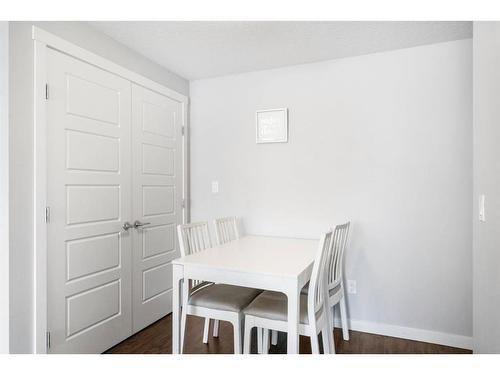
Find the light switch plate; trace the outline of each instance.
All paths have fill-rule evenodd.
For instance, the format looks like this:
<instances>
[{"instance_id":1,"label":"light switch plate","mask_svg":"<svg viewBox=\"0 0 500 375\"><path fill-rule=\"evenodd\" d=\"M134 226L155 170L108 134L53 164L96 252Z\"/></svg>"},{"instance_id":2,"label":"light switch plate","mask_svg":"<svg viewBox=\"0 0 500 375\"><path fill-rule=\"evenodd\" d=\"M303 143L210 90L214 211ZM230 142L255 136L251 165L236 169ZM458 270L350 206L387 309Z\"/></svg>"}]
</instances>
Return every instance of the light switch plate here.
<instances>
[{"instance_id":1,"label":"light switch plate","mask_svg":"<svg viewBox=\"0 0 500 375\"><path fill-rule=\"evenodd\" d=\"M218 181L212 181L212 192L213 194L217 194L219 191L219 185Z\"/></svg>"}]
</instances>

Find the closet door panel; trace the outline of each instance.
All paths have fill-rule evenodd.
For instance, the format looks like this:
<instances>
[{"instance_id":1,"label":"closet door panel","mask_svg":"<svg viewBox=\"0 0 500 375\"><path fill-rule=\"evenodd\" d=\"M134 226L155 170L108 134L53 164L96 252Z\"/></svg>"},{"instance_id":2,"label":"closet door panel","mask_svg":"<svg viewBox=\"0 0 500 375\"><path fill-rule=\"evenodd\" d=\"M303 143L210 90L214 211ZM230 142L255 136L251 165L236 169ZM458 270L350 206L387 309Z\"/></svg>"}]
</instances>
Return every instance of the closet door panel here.
<instances>
[{"instance_id":1,"label":"closet door panel","mask_svg":"<svg viewBox=\"0 0 500 375\"><path fill-rule=\"evenodd\" d=\"M132 172L133 210L134 219L146 224L133 232L133 332L138 331L171 312L172 270L170 262L179 256L178 244L175 227L182 222L182 125L183 121L182 104L174 99L137 85L132 84L132 140L133 168Z\"/></svg>"},{"instance_id":2,"label":"closet door panel","mask_svg":"<svg viewBox=\"0 0 500 375\"><path fill-rule=\"evenodd\" d=\"M129 81L52 49L47 49L48 84L50 89L50 96L47 102L47 204L50 209L50 220L47 224L48 251L47 270L48 328L51 340L50 353L100 353L128 337L132 331L132 302L131 233L122 229L123 222L131 220L132 197L131 192L131 85Z\"/></svg>"}]
</instances>

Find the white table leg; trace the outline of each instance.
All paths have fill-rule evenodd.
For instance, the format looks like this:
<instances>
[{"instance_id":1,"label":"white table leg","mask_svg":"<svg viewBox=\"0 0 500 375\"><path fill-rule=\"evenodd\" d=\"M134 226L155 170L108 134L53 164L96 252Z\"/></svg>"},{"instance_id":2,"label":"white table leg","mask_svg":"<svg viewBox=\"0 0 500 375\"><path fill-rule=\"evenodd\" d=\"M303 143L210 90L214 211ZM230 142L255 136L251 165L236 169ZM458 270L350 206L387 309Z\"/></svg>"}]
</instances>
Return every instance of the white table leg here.
<instances>
[{"instance_id":1,"label":"white table leg","mask_svg":"<svg viewBox=\"0 0 500 375\"><path fill-rule=\"evenodd\" d=\"M181 298L183 285L183 266L181 265L173 264L173 289L172 294L173 302L172 307L173 311L172 316L172 354L180 354L180 330L181 326L180 322L181 316Z\"/></svg>"},{"instance_id":2,"label":"white table leg","mask_svg":"<svg viewBox=\"0 0 500 375\"><path fill-rule=\"evenodd\" d=\"M287 293L288 305L288 322L287 345L287 350L288 354L299 354L299 335L298 330L299 326L300 308L300 290L296 284L295 287L291 288Z\"/></svg>"}]
</instances>

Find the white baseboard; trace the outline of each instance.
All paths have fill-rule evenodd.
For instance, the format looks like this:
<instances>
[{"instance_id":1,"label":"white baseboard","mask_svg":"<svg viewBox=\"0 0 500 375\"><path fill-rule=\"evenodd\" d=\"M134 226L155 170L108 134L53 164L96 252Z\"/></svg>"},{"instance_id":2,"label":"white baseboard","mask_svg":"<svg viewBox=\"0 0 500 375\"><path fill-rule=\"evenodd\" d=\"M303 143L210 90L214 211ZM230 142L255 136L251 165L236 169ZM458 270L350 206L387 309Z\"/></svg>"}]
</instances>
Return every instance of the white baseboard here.
<instances>
[{"instance_id":1,"label":"white baseboard","mask_svg":"<svg viewBox=\"0 0 500 375\"><path fill-rule=\"evenodd\" d=\"M392 325L381 323L357 320L349 320L349 329L356 331L394 337L418 341L442 345L466 349L472 350L473 342L472 337L427 330L400 326ZM336 317L335 322L335 327L341 327L340 320Z\"/></svg>"}]
</instances>

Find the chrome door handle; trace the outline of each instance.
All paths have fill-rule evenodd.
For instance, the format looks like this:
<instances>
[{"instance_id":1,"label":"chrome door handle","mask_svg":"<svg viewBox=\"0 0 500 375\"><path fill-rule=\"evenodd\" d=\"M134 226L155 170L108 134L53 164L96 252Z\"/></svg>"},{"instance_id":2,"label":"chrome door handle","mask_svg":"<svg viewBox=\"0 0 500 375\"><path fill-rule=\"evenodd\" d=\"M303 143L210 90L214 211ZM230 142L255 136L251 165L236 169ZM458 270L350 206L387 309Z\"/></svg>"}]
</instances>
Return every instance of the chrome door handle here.
<instances>
[{"instance_id":1,"label":"chrome door handle","mask_svg":"<svg viewBox=\"0 0 500 375\"><path fill-rule=\"evenodd\" d=\"M136 220L133 225L135 229L137 229L143 227L143 226L151 224L150 222L144 223L139 222L141 221Z\"/></svg>"},{"instance_id":2,"label":"chrome door handle","mask_svg":"<svg viewBox=\"0 0 500 375\"><path fill-rule=\"evenodd\" d=\"M129 222L125 222L122 227L123 229L123 230L127 231L131 228L133 227Z\"/></svg>"}]
</instances>

